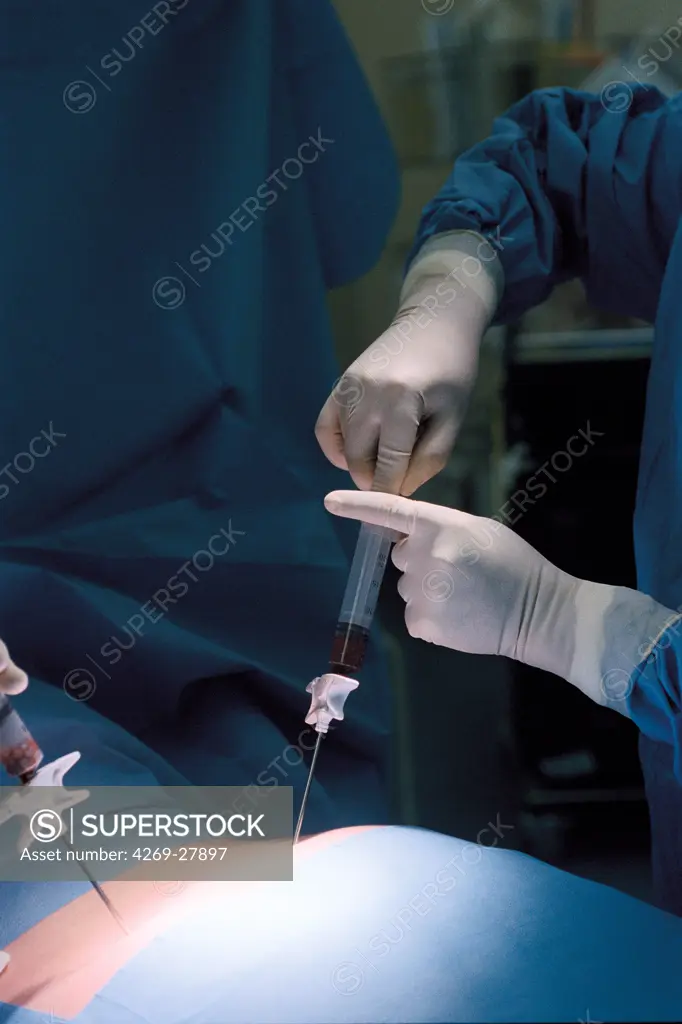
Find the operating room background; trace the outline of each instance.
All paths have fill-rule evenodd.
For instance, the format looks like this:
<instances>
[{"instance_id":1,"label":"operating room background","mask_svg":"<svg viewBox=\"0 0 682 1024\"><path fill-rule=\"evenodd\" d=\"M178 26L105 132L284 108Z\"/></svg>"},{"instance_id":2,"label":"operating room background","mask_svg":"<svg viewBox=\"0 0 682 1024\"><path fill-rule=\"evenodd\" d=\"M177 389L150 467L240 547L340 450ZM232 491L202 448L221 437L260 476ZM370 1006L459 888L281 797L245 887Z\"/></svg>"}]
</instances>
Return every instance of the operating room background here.
<instances>
[{"instance_id":1,"label":"operating room background","mask_svg":"<svg viewBox=\"0 0 682 1024\"><path fill-rule=\"evenodd\" d=\"M392 566L380 603L396 699L396 814L401 820L473 841L491 823L504 823L497 841L648 899L648 825L633 727L619 716L596 707L562 681L491 658L462 655L413 640L406 634ZM643 0L335 0L389 125L402 168L402 206L382 261L367 277L330 297L340 362L344 368L387 327L395 313L403 265L423 206L442 186L457 154L489 133L493 118L534 87L560 85L603 91L605 105L624 103L634 79L672 93L682 86L677 46L667 54L660 41L681 13L669 2L653 13ZM415 496L485 516L512 509L507 500L581 428L597 432L598 439L557 478L544 499L509 523L568 572L604 582L635 586L630 529L651 332L645 324L614 320L589 307L579 284L569 284L517 325L488 332L482 358L479 383L455 452L447 468ZM647 78L640 62L658 42L655 75Z\"/></svg>"}]
</instances>

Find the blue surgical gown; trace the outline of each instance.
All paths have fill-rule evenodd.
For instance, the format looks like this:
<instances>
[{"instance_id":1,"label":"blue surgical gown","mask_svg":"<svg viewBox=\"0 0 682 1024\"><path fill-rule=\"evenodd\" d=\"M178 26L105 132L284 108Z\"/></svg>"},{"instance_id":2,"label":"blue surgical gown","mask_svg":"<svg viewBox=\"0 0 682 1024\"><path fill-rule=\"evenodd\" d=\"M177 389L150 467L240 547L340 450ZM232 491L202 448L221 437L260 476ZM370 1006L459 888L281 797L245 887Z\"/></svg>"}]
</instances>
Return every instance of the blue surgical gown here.
<instances>
[{"instance_id":1,"label":"blue surgical gown","mask_svg":"<svg viewBox=\"0 0 682 1024\"><path fill-rule=\"evenodd\" d=\"M301 793L313 738L304 724L307 682L326 668L353 540L323 508L323 494L345 482L320 453L314 434L315 419L338 374L326 304L327 291L365 273L378 260L398 204L398 175L389 140L360 68L328 0L82 0L0 0L0 630L18 664L133 731L193 783L292 785ZM359 692L349 701L347 720L328 740L307 822L314 829L386 820L384 766L389 726L389 695L380 657L371 653Z\"/></svg>"},{"instance_id":2,"label":"blue surgical gown","mask_svg":"<svg viewBox=\"0 0 682 1024\"><path fill-rule=\"evenodd\" d=\"M547 298L554 286L570 279L581 278L592 305L655 323L655 340L649 379L634 530L639 589L670 609L682 609L682 304L679 291L682 278L682 98L667 100L655 88L643 86L630 91L632 100L625 110L622 94L598 96L566 89L537 90L496 120L492 136L460 157L440 194L425 208L412 255L433 235L454 230L473 230L498 240L497 249L505 275L505 289L497 321L512 321ZM633 670L629 713L641 731L641 752L652 822L654 874L660 901L682 916L682 626L679 622L668 630L654 656Z\"/></svg>"}]
</instances>

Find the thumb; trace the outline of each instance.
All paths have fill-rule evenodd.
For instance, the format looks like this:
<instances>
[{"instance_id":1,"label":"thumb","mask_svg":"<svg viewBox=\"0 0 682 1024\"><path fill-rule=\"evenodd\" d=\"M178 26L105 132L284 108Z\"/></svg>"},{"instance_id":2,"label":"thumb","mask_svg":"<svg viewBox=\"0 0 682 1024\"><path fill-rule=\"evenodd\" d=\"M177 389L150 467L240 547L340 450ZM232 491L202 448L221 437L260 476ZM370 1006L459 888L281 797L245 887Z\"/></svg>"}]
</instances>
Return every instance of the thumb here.
<instances>
[{"instance_id":1,"label":"thumb","mask_svg":"<svg viewBox=\"0 0 682 1024\"><path fill-rule=\"evenodd\" d=\"M28 678L25 672L13 663L6 646L1 640L0 642L0 691L13 695L23 692L28 685Z\"/></svg>"},{"instance_id":2,"label":"thumb","mask_svg":"<svg viewBox=\"0 0 682 1024\"><path fill-rule=\"evenodd\" d=\"M333 491L325 497L325 505L327 510L342 517L354 519L378 526L391 529L405 535L411 534L416 526L418 503L410 499L381 492L365 491Z\"/></svg>"}]
</instances>

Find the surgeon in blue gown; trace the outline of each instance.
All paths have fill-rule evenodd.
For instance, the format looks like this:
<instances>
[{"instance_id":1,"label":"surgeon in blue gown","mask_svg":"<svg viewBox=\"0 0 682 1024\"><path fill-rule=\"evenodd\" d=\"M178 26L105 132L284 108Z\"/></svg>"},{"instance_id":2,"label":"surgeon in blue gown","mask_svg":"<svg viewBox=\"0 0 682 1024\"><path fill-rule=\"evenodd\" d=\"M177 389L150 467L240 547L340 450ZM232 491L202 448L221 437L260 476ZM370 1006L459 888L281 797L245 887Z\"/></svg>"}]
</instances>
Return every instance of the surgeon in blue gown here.
<instances>
[{"instance_id":1,"label":"surgeon in blue gown","mask_svg":"<svg viewBox=\"0 0 682 1024\"><path fill-rule=\"evenodd\" d=\"M18 665L131 730L193 783L303 785L314 736L305 726L307 682L325 670L356 527L340 529L321 506L324 492L340 482L315 443L313 422L337 372L326 306L327 291L367 272L380 255L397 206L398 178L390 143L352 50L327 0L50 0L39 5L0 0L0 222L0 380L0 633ZM380 658L372 653L343 730L330 737L307 821L313 830L387 819L383 770L390 701Z\"/></svg>"},{"instance_id":2,"label":"surgeon in blue gown","mask_svg":"<svg viewBox=\"0 0 682 1024\"><path fill-rule=\"evenodd\" d=\"M419 503L385 502L380 496L335 495L329 506L344 515L401 526L410 537L396 552L408 627L413 635L460 650L505 654L568 678L592 698L629 716L641 729L641 754L652 821L654 875L659 898L664 907L682 915L682 622L682 303L680 293L682 270L682 101L638 86L627 109L616 111L596 95L564 89L537 90L497 119L491 136L458 159L446 184L423 212L394 324L346 371L364 388L363 401L350 412L328 400L318 420L318 438L333 464L349 470L360 489L379 479L384 490L407 497L446 464L476 375L480 339L489 323L512 321L547 298L555 285L579 277L595 306L655 323L634 528L639 590L632 591L569 580L506 529L519 510L511 506L493 523Z\"/></svg>"}]
</instances>

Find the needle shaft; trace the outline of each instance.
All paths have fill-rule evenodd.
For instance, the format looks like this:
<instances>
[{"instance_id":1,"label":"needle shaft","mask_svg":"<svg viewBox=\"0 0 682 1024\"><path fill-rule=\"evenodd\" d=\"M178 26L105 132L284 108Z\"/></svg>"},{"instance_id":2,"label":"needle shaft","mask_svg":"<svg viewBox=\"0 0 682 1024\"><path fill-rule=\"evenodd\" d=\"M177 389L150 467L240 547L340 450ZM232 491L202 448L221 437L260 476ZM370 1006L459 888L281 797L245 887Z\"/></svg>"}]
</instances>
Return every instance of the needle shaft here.
<instances>
[{"instance_id":1,"label":"needle shaft","mask_svg":"<svg viewBox=\"0 0 682 1024\"><path fill-rule=\"evenodd\" d=\"M100 885L84 864L83 862L79 862L79 866L86 877L91 884L111 915L125 934L129 934L120 916ZM69 852L73 852L73 848L65 836L62 836L62 842Z\"/></svg>"},{"instance_id":2,"label":"needle shaft","mask_svg":"<svg viewBox=\"0 0 682 1024\"><path fill-rule=\"evenodd\" d=\"M314 750L309 772L294 836L294 846L299 840L312 781L321 743L324 733L318 732L317 738Z\"/></svg>"}]
</instances>

